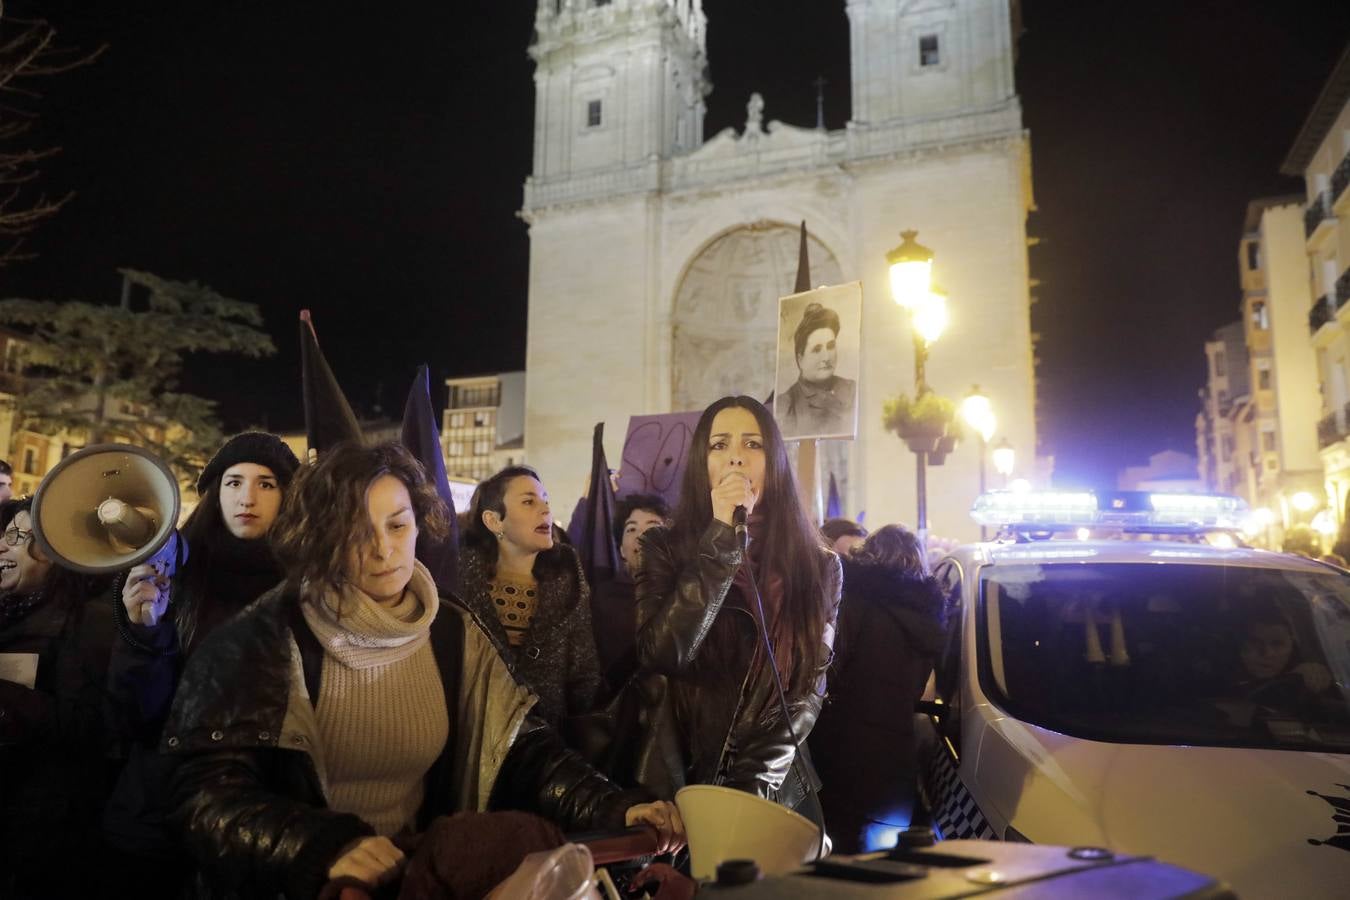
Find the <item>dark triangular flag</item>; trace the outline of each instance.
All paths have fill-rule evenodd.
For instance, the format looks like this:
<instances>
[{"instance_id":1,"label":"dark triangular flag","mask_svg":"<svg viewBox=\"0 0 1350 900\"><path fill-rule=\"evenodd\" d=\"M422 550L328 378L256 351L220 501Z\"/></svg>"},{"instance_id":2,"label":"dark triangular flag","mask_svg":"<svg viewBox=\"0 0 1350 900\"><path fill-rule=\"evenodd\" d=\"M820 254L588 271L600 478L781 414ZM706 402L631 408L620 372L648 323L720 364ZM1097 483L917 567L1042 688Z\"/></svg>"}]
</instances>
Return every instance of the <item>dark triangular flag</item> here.
<instances>
[{"instance_id":1,"label":"dark triangular flag","mask_svg":"<svg viewBox=\"0 0 1350 900\"><path fill-rule=\"evenodd\" d=\"M615 499L603 446L603 423L598 423L594 428L592 465L588 494L588 508L582 531L582 540L577 548L583 569L592 587L613 579L619 568L619 554L613 538L612 527L615 510Z\"/></svg>"},{"instance_id":2,"label":"dark triangular flag","mask_svg":"<svg viewBox=\"0 0 1350 900\"><path fill-rule=\"evenodd\" d=\"M837 518L842 517L842 506L834 473L830 472L829 483L825 516L826 519Z\"/></svg>"},{"instance_id":3,"label":"dark triangular flag","mask_svg":"<svg viewBox=\"0 0 1350 900\"><path fill-rule=\"evenodd\" d=\"M458 526L454 501L449 485L435 413L431 402L428 367L424 364L419 367L406 401L401 434L402 443L422 464L431 483L448 508L450 520L450 533L443 541L435 541L425 534L418 534L416 556L430 572L438 588L443 592L455 592L457 584L458 544Z\"/></svg>"},{"instance_id":4,"label":"dark triangular flag","mask_svg":"<svg viewBox=\"0 0 1350 900\"><path fill-rule=\"evenodd\" d=\"M811 290L811 283L808 250L808 240L806 224L804 219L801 223L800 232L799 256L794 293L799 293Z\"/></svg>"},{"instance_id":5,"label":"dark triangular flag","mask_svg":"<svg viewBox=\"0 0 1350 900\"><path fill-rule=\"evenodd\" d=\"M362 442L362 432L358 422L338 384L319 347L308 309L300 311L300 340L302 371L302 396L308 445L311 451L320 452L342 441Z\"/></svg>"}]
</instances>

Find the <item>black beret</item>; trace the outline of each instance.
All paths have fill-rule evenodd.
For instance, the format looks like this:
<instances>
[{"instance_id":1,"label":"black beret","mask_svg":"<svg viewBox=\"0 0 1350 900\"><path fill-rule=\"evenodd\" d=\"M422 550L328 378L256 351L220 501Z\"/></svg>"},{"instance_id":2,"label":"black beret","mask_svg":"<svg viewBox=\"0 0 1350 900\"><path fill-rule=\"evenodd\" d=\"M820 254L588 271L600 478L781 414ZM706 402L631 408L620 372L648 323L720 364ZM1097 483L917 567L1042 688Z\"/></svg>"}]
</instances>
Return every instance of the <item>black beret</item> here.
<instances>
[{"instance_id":1,"label":"black beret","mask_svg":"<svg viewBox=\"0 0 1350 900\"><path fill-rule=\"evenodd\" d=\"M197 488L199 495L217 484L220 478L229 467L239 463L251 463L268 467L283 485L287 485L299 465L299 461L291 449L277 436L264 432L244 432L229 439L212 458L203 471L197 482Z\"/></svg>"}]
</instances>

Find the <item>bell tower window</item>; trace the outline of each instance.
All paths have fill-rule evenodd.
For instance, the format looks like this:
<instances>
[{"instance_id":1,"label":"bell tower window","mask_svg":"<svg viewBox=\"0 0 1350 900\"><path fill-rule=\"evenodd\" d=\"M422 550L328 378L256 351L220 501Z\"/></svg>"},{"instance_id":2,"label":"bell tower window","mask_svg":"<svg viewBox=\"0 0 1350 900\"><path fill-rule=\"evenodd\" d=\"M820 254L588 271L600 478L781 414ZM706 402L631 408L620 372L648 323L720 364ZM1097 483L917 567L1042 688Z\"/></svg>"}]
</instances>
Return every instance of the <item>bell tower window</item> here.
<instances>
[{"instance_id":1,"label":"bell tower window","mask_svg":"<svg viewBox=\"0 0 1350 900\"><path fill-rule=\"evenodd\" d=\"M587 103L586 114L586 123L588 128L597 128L601 126L602 122L602 100L592 100Z\"/></svg>"},{"instance_id":2,"label":"bell tower window","mask_svg":"<svg viewBox=\"0 0 1350 900\"><path fill-rule=\"evenodd\" d=\"M938 66L941 60L938 34L928 34L919 36L919 47L920 67Z\"/></svg>"}]
</instances>

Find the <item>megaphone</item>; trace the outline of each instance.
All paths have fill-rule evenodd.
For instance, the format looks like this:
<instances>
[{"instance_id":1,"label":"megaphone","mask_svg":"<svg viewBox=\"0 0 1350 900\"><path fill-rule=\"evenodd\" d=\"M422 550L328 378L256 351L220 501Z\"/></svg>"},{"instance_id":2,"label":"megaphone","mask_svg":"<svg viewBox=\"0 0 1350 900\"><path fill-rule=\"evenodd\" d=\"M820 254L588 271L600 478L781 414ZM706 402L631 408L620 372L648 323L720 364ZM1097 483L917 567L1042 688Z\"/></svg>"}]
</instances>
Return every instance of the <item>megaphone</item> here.
<instances>
[{"instance_id":1,"label":"megaphone","mask_svg":"<svg viewBox=\"0 0 1350 900\"><path fill-rule=\"evenodd\" d=\"M769 876L790 873L815 858L820 846L820 829L805 817L776 803L742 791L715 785L689 785L676 792L675 802L686 827L692 876L697 879L713 879L720 863L733 859L750 859L756 862L762 874Z\"/></svg>"},{"instance_id":2,"label":"megaphone","mask_svg":"<svg viewBox=\"0 0 1350 900\"><path fill-rule=\"evenodd\" d=\"M180 494L176 478L164 462L144 449L118 443L90 446L65 458L45 476L34 495L31 513L36 544L56 565L85 574L100 575L124 570L150 559L174 537L180 508Z\"/></svg>"}]
</instances>

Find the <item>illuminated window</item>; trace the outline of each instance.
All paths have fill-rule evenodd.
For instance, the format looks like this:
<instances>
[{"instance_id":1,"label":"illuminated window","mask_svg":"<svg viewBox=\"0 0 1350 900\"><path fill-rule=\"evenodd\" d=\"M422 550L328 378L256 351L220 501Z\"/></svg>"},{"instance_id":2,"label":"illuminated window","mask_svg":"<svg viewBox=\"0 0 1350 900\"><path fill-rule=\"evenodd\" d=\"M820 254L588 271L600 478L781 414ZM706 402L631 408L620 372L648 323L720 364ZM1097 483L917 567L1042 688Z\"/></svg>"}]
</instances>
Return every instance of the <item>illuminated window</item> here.
<instances>
[{"instance_id":1,"label":"illuminated window","mask_svg":"<svg viewBox=\"0 0 1350 900\"><path fill-rule=\"evenodd\" d=\"M24 452L23 471L26 474L37 474L36 455L33 448L25 448Z\"/></svg>"},{"instance_id":2,"label":"illuminated window","mask_svg":"<svg viewBox=\"0 0 1350 900\"><path fill-rule=\"evenodd\" d=\"M587 107L587 127L592 128L599 127L602 123L602 101L598 100L593 100L588 102Z\"/></svg>"},{"instance_id":3,"label":"illuminated window","mask_svg":"<svg viewBox=\"0 0 1350 900\"><path fill-rule=\"evenodd\" d=\"M920 65L924 67L940 65L939 39L937 35L924 35L919 38Z\"/></svg>"},{"instance_id":4,"label":"illuminated window","mask_svg":"<svg viewBox=\"0 0 1350 900\"><path fill-rule=\"evenodd\" d=\"M1267 308L1265 302L1260 300L1256 300L1252 302L1251 311L1251 317L1252 325L1255 329L1262 330L1267 330L1269 327L1269 321Z\"/></svg>"},{"instance_id":5,"label":"illuminated window","mask_svg":"<svg viewBox=\"0 0 1350 900\"><path fill-rule=\"evenodd\" d=\"M489 413L483 411L474 413L474 427L483 427L490 424L490 417Z\"/></svg>"},{"instance_id":6,"label":"illuminated window","mask_svg":"<svg viewBox=\"0 0 1350 900\"><path fill-rule=\"evenodd\" d=\"M1267 366L1262 366L1258 368L1258 389L1263 390L1271 390L1271 369Z\"/></svg>"},{"instance_id":7,"label":"illuminated window","mask_svg":"<svg viewBox=\"0 0 1350 900\"><path fill-rule=\"evenodd\" d=\"M464 427L465 421L465 415L462 413L454 413L451 417L451 428L460 428Z\"/></svg>"},{"instance_id":8,"label":"illuminated window","mask_svg":"<svg viewBox=\"0 0 1350 900\"><path fill-rule=\"evenodd\" d=\"M462 443L458 442L451 442L448 447L448 455L451 457L460 457L463 453Z\"/></svg>"}]
</instances>

